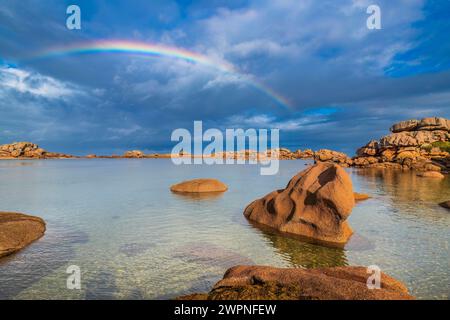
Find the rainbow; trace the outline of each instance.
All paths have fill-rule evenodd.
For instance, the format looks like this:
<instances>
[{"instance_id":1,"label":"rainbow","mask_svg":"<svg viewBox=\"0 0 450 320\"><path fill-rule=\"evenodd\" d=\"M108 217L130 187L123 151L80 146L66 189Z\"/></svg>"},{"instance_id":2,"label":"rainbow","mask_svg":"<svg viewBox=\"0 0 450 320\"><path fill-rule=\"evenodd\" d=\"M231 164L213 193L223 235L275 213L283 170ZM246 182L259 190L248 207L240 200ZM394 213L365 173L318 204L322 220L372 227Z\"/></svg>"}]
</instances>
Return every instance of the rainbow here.
<instances>
[{"instance_id":1,"label":"rainbow","mask_svg":"<svg viewBox=\"0 0 450 320\"><path fill-rule=\"evenodd\" d=\"M213 68L225 73L235 74L251 86L267 95L283 107L290 108L289 101L264 84L256 80L253 76L239 72L233 65L224 60L216 59L184 49L180 48L157 44L153 44L141 42L137 42L122 40L102 40L96 42L77 44L66 46L49 48L30 57L33 59L51 58L70 55L83 54L108 53L119 53L138 54L154 56L175 58Z\"/></svg>"}]
</instances>

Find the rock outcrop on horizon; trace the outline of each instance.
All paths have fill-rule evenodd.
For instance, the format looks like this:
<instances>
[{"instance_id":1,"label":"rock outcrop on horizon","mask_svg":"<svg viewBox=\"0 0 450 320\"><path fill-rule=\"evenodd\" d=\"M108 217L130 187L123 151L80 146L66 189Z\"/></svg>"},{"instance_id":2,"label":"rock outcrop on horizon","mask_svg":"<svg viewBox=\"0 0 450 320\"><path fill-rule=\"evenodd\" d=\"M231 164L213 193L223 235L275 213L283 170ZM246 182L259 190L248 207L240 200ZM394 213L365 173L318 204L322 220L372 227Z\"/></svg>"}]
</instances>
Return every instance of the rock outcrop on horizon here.
<instances>
[{"instance_id":1,"label":"rock outcrop on horizon","mask_svg":"<svg viewBox=\"0 0 450 320\"><path fill-rule=\"evenodd\" d=\"M373 140L364 146L357 150L357 155L353 160L353 164L358 167L377 167L405 169L414 169L420 171L435 171L448 170L450 166L450 120L442 118L425 118L421 120L407 120L393 125L390 129L392 133L378 140Z\"/></svg>"},{"instance_id":2,"label":"rock outcrop on horizon","mask_svg":"<svg viewBox=\"0 0 450 320\"><path fill-rule=\"evenodd\" d=\"M0 159L49 159L70 158L75 157L70 155L59 153L49 152L41 148L36 144L29 142L14 142L16 143L0 145Z\"/></svg>"},{"instance_id":3,"label":"rock outcrop on horizon","mask_svg":"<svg viewBox=\"0 0 450 320\"><path fill-rule=\"evenodd\" d=\"M350 214L355 204L352 182L349 176L342 167L332 163L320 162L299 173L292 178L285 189L273 191L264 197L255 201L248 205L244 212L245 217L252 221L275 229L284 233L305 237L324 243L342 245L346 243L352 234L352 230L346 220Z\"/></svg>"},{"instance_id":4,"label":"rock outcrop on horizon","mask_svg":"<svg viewBox=\"0 0 450 320\"><path fill-rule=\"evenodd\" d=\"M0 258L14 253L20 250L44 235L46 228L46 224L41 218L18 213L0 212Z\"/></svg>"},{"instance_id":5,"label":"rock outcrop on horizon","mask_svg":"<svg viewBox=\"0 0 450 320\"><path fill-rule=\"evenodd\" d=\"M139 150L133 150L131 151L126 151L123 155L124 158L144 158L144 156L145 156L143 152Z\"/></svg>"},{"instance_id":6,"label":"rock outcrop on horizon","mask_svg":"<svg viewBox=\"0 0 450 320\"><path fill-rule=\"evenodd\" d=\"M331 162L336 163L344 167L348 167L352 165L353 165L353 160L344 153L326 149L322 149L320 150L315 152L314 155L314 160L317 162Z\"/></svg>"},{"instance_id":7,"label":"rock outcrop on horizon","mask_svg":"<svg viewBox=\"0 0 450 320\"><path fill-rule=\"evenodd\" d=\"M171 192L186 193L201 193L220 192L224 192L228 189L227 185L220 181L215 179L195 179L193 180L185 181L174 185L170 187Z\"/></svg>"},{"instance_id":8,"label":"rock outcrop on horizon","mask_svg":"<svg viewBox=\"0 0 450 320\"><path fill-rule=\"evenodd\" d=\"M365 267L350 266L313 269L291 268L278 268L266 266L236 266L227 270L222 280L216 283L210 292L206 294L193 294L180 297L177 300L410 300L415 299L409 293L405 285L399 281L381 272L381 281L379 289L368 289L367 282L370 275Z\"/></svg>"}]
</instances>

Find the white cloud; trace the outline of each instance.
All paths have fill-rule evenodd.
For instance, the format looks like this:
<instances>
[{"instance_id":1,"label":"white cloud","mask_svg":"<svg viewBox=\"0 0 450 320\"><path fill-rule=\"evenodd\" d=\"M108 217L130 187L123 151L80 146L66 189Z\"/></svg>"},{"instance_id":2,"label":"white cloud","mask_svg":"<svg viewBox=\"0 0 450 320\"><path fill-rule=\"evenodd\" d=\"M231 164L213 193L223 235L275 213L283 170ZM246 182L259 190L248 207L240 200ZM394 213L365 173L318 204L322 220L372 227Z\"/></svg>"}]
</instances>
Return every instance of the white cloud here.
<instances>
[{"instance_id":1,"label":"white cloud","mask_svg":"<svg viewBox=\"0 0 450 320\"><path fill-rule=\"evenodd\" d=\"M235 54L240 57L247 57L256 54L266 54L270 56L283 55L287 54L292 55L299 51L298 45L292 44L284 46L274 41L266 39L256 39L253 40L241 42L231 47L229 51L230 53Z\"/></svg>"},{"instance_id":2,"label":"white cloud","mask_svg":"<svg viewBox=\"0 0 450 320\"><path fill-rule=\"evenodd\" d=\"M211 80L208 81L203 87L204 90L231 85L241 85L245 84L246 80L245 77L238 74L218 74L216 77Z\"/></svg>"},{"instance_id":3,"label":"white cloud","mask_svg":"<svg viewBox=\"0 0 450 320\"><path fill-rule=\"evenodd\" d=\"M26 71L21 69L3 66L0 66L0 81L3 87L4 88L16 91L22 93L45 98L54 99L62 98L73 95L79 92L77 89L70 85L47 76L42 75L38 73Z\"/></svg>"}]
</instances>

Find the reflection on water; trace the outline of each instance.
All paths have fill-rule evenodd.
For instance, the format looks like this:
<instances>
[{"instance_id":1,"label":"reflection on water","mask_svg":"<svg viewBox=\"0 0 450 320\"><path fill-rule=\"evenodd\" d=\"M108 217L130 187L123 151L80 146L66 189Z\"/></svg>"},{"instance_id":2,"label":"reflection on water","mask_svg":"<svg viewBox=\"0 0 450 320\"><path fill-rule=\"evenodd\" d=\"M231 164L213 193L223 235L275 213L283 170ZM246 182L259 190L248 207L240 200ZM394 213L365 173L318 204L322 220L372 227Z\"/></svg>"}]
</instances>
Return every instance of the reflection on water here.
<instances>
[{"instance_id":1,"label":"reflection on water","mask_svg":"<svg viewBox=\"0 0 450 320\"><path fill-rule=\"evenodd\" d=\"M420 178L409 172L385 170L348 170L352 177L354 189L372 196L369 200L357 203L349 219L354 234L347 245L342 249L319 246L294 238L287 238L272 231L253 226L243 216L243 210L249 203L273 190L285 187L290 178L305 168L305 161L281 161L279 174L275 176L260 176L258 166L174 166L170 159L138 160L102 160L8 161L0 162L0 210L22 212L38 215L46 219L48 229L45 236L21 252L0 261L0 298L29 299L148 299L171 298L183 294L208 291L230 266L241 264L257 264L284 267L317 267L376 264L385 272L403 281L418 298L446 299L450 291L449 244L450 238L450 215L447 210L438 206L439 202L450 199L450 181ZM175 183L195 178L216 178L230 186L226 193L198 195L174 194L168 189ZM66 290L67 266L75 264L82 269L82 290Z\"/></svg>"},{"instance_id":2,"label":"reflection on water","mask_svg":"<svg viewBox=\"0 0 450 320\"><path fill-rule=\"evenodd\" d=\"M197 201L200 200L204 201L207 200L212 200L219 199L223 196L223 192L209 192L197 193L193 193L183 192L185 193L171 191L174 196L179 198L180 199Z\"/></svg>"},{"instance_id":3,"label":"reflection on water","mask_svg":"<svg viewBox=\"0 0 450 320\"><path fill-rule=\"evenodd\" d=\"M345 266L349 264L346 258L345 250L341 248L318 245L307 241L301 241L291 236L284 236L276 231L259 224L248 222L254 227L259 229L268 241L293 267L313 268L320 267Z\"/></svg>"},{"instance_id":4,"label":"reflection on water","mask_svg":"<svg viewBox=\"0 0 450 320\"><path fill-rule=\"evenodd\" d=\"M419 177L416 173L409 171L373 169L356 170L357 175L364 177L367 183L375 186L379 196L388 201L400 212L422 219L432 219L432 222L439 222L435 220L444 219L445 223L446 217L439 214L423 214L422 210L426 210L430 206L436 206L445 199L450 199L450 179L440 179Z\"/></svg>"},{"instance_id":5,"label":"reflection on water","mask_svg":"<svg viewBox=\"0 0 450 320\"><path fill-rule=\"evenodd\" d=\"M358 204L351 215L350 220L352 227L376 244L375 248L366 254L350 251L348 255L349 259L355 263L364 264L370 263L379 265L385 271L405 282L413 294L420 298L448 299L448 295L450 291L450 265L449 252L450 230L450 216L446 210L439 208L438 203L450 198L450 181L448 177L444 179L434 179L418 177L415 172L405 171L371 169L352 170L352 178L355 184L368 193L373 194L374 198Z\"/></svg>"}]
</instances>

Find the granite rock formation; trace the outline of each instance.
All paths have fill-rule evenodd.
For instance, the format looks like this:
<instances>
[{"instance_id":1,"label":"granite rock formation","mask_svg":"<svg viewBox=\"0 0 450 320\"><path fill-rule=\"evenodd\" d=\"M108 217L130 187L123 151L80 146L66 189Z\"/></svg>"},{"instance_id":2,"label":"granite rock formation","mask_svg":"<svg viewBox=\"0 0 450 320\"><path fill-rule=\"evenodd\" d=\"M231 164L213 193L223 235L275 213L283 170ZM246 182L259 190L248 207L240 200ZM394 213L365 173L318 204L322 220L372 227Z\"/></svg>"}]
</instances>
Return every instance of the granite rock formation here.
<instances>
[{"instance_id":1,"label":"granite rock formation","mask_svg":"<svg viewBox=\"0 0 450 320\"><path fill-rule=\"evenodd\" d=\"M421 120L407 120L393 125L390 129L392 133L378 140L372 140L364 146L357 150L357 155L353 160L353 164L358 167L376 167L406 169L412 169L420 171L447 171L450 167L450 120L442 118L425 118Z\"/></svg>"},{"instance_id":2,"label":"granite rock formation","mask_svg":"<svg viewBox=\"0 0 450 320\"><path fill-rule=\"evenodd\" d=\"M292 178L285 189L273 191L264 197L253 202L245 209L244 214L247 219L275 229L283 233L300 236L331 244L345 244L351 235L352 231L346 220L355 204L354 196L351 179L344 169L335 164L320 162L299 173Z\"/></svg>"},{"instance_id":3,"label":"granite rock formation","mask_svg":"<svg viewBox=\"0 0 450 320\"><path fill-rule=\"evenodd\" d=\"M279 268L264 266L236 266L227 270L222 280L217 283L208 294L193 294L177 298L181 300L410 300L414 299L409 293L405 285L399 281L381 272L381 281L379 289L368 289L367 282L370 275L365 267L337 267L316 269L284 268Z\"/></svg>"},{"instance_id":4,"label":"granite rock formation","mask_svg":"<svg viewBox=\"0 0 450 320\"><path fill-rule=\"evenodd\" d=\"M18 213L0 212L0 258L14 253L20 250L44 235L46 228L45 222L40 218Z\"/></svg>"},{"instance_id":5,"label":"granite rock formation","mask_svg":"<svg viewBox=\"0 0 450 320\"><path fill-rule=\"evenodd\" d=\"M192 180L186 181L174 185L169 189L173 192L184 193L201 193L220 192L224 192L229 188L225 184L218 180L214 179L196 179Z\"/></svg>"},{"instance_id":6,"label":"granite rock formation","mask_svg":"<svg viewBox=\"0 0 450 320\"><path fill-rule=\"evenodd\" d=\"M75 157L70 155L59 153L49 152L41 148L36 144L29 142L15 142L11 144L0 145L0 159L53 159L70 158Z\"/></svg>"}]
</instances>

